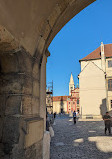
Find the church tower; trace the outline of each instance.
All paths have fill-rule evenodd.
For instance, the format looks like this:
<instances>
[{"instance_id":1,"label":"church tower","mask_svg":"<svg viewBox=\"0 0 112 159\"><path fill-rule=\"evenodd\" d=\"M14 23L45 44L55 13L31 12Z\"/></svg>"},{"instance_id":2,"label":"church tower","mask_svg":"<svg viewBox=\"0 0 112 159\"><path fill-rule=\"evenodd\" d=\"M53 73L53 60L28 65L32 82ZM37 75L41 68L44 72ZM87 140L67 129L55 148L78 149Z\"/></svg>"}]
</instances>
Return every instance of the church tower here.
<instances>
[{"instance_id":1,"label":"church tower","mask_svg":"<svg viewBox=\"0 0 112 159\"><path fill-rule=\"evenodd\" d=\"M71 72L71 75L69 85L69 94L71 97L71 90L74 90L75 86L74 87L74 82L73 77Z\"/></svg>"}]
</instances>

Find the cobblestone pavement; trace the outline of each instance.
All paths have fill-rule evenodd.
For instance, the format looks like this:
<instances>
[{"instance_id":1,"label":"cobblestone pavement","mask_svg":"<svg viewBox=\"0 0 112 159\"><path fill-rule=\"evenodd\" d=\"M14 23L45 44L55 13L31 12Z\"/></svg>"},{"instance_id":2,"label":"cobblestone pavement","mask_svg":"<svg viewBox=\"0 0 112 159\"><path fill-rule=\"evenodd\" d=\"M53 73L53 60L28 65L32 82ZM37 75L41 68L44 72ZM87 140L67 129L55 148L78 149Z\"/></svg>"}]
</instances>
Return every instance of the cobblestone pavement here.
<instances>
[{"instance_id":1,"label":"cobblestone pavement","mask_svg":"<svg viewBox=\"0 0 112 159\"><path fill-rule=\"evenodd\" d=\"M54 128L55 135L51 140L51 159L112 159L112 136L105 136L104 133L104 126L103 121L77 121L77 123L75 126L73 123L72 118L66 117L62 116L64 117L58 118L57 117L55 121L56 125L53 125L53 130Z\"/></svg>"}]
</instances>

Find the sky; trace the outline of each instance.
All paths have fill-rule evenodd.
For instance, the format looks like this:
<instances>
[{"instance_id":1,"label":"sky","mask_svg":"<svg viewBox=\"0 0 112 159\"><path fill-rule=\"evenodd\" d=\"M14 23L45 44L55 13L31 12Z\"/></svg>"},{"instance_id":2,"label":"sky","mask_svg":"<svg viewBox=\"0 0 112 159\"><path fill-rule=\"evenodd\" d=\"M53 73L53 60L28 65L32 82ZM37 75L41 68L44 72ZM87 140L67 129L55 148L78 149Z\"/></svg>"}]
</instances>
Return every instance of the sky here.
<instances>
[{"instance_id":1,"label":"sky","mask_svg":"<svg viewBox=\"0 0 112 159\"><path fill-rule=\"evenodd\" d=\"M80 65L79 60L87 55L100 46L100 45L102 41L105 45L106 44L112 43L112 0L97 0L97 1L93 3L87 7L78 14L67 23L55 37L51 43L48 49L50 51L51 55L48 59L47 64L47 83L52 81L53 79L53 92L54 96L59 96L68 95L69 93L69 84L71 73L72 72L74 80L75 85L77 84L78 80L77 76L80 72Z\"/></svg>"}]
</instances>

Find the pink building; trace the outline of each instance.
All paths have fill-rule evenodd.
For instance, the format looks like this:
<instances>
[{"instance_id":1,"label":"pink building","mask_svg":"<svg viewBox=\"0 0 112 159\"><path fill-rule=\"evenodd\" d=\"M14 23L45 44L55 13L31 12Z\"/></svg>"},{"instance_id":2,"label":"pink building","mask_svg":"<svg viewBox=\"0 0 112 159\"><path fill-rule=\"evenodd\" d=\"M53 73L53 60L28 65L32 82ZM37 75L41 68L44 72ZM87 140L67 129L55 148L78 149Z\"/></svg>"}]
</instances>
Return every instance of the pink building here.
<instances>
[{"instance_id":1,"label":"pink building","mask_svg":"<svg viewBox=\"0 0 112 159\"><path fill-rule=\"evenodd\" d=\"M79 88L77 87L78 88L74 88L74 90L71 90L71 95L67 100L67 113L70 113L74 111L74 110L80 112L80 103L79 92Z\"/></svg>"}]
</instances>

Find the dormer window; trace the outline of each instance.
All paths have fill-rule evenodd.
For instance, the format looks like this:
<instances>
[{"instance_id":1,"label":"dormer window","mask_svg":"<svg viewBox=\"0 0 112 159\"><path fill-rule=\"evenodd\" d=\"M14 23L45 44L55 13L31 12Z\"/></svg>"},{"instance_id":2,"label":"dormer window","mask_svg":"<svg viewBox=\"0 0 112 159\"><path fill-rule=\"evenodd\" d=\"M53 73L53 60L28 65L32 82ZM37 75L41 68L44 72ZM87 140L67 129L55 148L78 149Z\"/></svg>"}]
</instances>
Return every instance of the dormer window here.
<instances>
[{"instance_id":1,"label":"dormer window","mask_svg":"<svg viewBox=\"0 0 112 159\"><path fill-rule=\"evenodd\" d=\"M108 66L109 68L112 67L112 60L109 60L108 62Z\"/></svg>"}]
</instances>

